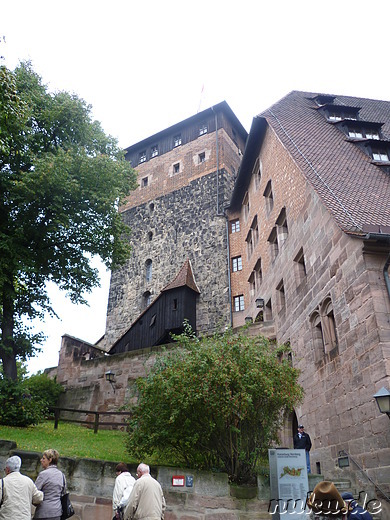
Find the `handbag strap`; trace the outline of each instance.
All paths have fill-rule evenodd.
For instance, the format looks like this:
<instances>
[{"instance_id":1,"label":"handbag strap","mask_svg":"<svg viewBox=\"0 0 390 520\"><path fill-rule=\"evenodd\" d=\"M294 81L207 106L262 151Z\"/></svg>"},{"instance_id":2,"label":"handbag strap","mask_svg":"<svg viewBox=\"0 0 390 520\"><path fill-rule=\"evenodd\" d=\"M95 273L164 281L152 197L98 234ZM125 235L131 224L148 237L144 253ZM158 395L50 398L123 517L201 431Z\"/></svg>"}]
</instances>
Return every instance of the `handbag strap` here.
<instances>
[{"instance_id":1,"label":"handbag strap","mask_svg":"<svg viewBox=\"0 0 390 520\"><path fill-rule=\"evenodd\" d=\"M66 494L65 493L65 486L66 486L65 482L65 478L64 474L62 474L63 478L63 482L62 495Z\"/></svg>"}]
</instances>

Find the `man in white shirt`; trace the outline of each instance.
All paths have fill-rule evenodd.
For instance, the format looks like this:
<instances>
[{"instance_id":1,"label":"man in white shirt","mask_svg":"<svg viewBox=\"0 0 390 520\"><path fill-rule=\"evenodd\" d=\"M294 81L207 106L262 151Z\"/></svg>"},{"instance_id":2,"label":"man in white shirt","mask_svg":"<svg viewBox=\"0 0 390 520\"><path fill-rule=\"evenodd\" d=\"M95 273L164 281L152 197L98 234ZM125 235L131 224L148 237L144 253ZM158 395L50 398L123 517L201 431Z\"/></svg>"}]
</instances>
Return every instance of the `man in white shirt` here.
<instances>
[{"instance_id":1,"label":"man in white shirt","mask_svg":"<svg viewBox=\"0 0 390 520\"><path fill-rule=\"evenodd\" d=\"M121 512L127 504L132 490L135 483L135 479L130 473L126 464L122 462L116 466L116 477L113 494L113 500L112 502L114 518L119 520L121 517Z\"/></svg>"},{"instance_id":2,"label":"man in white shirt","mask_svg":"<svg viewBox=\"0 0 390 520\"><path fill-rule=\"evenodd\" d=\"M38 490L33 481L28 477L20 473L21 461L20 457L16 456L9 457L5 464L5 471L6 475L0 482L0 499L1 503L0 512L0 520L7 520L11 519L24 520L31 520L31 505L37 505L42 502L44 496L43 492Z\"/></svg>"}]
</instances>

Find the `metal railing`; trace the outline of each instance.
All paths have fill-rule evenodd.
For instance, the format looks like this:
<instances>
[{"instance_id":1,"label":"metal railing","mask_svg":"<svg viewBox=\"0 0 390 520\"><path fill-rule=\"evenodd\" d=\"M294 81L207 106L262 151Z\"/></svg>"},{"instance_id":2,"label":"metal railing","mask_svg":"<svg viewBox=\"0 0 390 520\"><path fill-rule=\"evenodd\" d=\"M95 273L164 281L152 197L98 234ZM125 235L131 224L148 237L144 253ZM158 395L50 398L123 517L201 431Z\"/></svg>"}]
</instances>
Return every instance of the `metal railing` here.
<instances>
[{"instance_id":1,"label":"metal railing","mask_svg":"<svg viewBox=\"0 0 390 520\"><path fill-rule=\"evenodd\" d=\"M104 422L100 421L100 416L125 416L129 417L133 414L130 412L116 412L112 411L108 412L95 411L91 410L85 410L66 408L56 407L51 409L52 412L54 412L54 429L58 429L58 425L60 421L66 422L70 422L88 425L94 425L94 433L98 433L99 426L127 426L127 422L116 422L118 421ZM76 413L84 415L94 415L94 421L89 420L71 419L64 417L60 418L61 412L65 412Z\"/></svg>"}]
</instances>

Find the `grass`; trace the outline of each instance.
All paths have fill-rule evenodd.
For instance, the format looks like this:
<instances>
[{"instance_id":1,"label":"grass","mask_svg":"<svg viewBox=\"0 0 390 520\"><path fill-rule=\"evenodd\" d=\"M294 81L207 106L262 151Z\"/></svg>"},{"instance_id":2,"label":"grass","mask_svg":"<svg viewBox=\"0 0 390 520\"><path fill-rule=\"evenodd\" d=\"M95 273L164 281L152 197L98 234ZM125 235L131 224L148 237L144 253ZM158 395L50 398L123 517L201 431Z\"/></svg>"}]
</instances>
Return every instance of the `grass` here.
<instances>
[{"instance_id":1,"label":"grass","mask_svg":"<svg viewBox=\"0 0 390 520\"><path fill-rule=\"evenodd\" d=\"M0 425L0 439L5 440L15 441L18 449L26 451L33 451L41 453L46 449L53 448L59 452L60 456L64 456L102 460L117 462L121 461L132 464L138 461L132 460L126 450L125 444L126 436L126 432L115 430L100 430L95 434L93 430L82 426L68 423L60 422L57 430L54 430L54 421L47 421L38 425L24 428L11 427Z\"/></svg>"}]
</instances>

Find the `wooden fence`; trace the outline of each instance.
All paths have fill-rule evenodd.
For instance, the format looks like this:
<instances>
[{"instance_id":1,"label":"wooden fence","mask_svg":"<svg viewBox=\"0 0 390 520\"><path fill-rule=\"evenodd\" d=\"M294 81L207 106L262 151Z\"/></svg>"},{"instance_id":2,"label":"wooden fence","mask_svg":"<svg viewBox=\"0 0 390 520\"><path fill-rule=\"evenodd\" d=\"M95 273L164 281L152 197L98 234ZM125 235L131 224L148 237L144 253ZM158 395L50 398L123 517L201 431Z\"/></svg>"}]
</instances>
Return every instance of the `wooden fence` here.
<instances>
[{"instance_id":1,"label":"wooden fence","mask_svg":"<svg viewBox=\"0 0 390 520\"><path fill-rule=\"evenodd\" d=\"M130 412L101 412L89 410L85 410L65 408L56 407L51 409L52 412L54 412L54 429L58 429L58 426L60 419L61 412L65 412L76 413L83 415L94 415L94 419L93 422L90 420L71 419L64 417L61 418L61 421L66 422L70 422L84 424L91 426L92 422L94 426L94 433L97 433L99 426L127 426L127 422L118 422L114 421L108 422L104 422L100 421L100 416L125 416L129 417L133 414Z\"/></svg>"}]
</instances>

